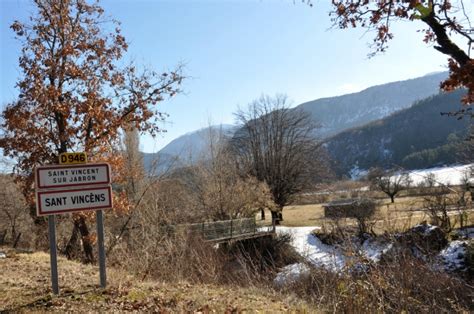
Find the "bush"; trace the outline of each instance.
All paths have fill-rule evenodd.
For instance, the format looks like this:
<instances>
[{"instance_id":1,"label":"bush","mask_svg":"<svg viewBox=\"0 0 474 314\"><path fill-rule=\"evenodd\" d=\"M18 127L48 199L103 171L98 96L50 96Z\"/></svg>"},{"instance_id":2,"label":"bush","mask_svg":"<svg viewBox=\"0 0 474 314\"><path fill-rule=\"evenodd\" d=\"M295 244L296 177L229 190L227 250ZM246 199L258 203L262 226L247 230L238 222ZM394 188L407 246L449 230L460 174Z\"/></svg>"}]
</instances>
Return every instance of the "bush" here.
<instances>
[{"instance_id":1,"label":"bush","mask_svg":"<svg viewBox=\"0 0 474 314\"><path fill-rule=\"evenodd\" d=\"M251 284L272 282L278 269L287 265L299 262L301 258L291 245L291 236L287 234L263 237L236 242L224 250L227 257L235 263L238 263L241 269L236 272L231 272L229 268L224 269L226 282L234 282L238 281L241 284L251 283Z\"/></svg>"},{"instance_id":2,"label":"bush","mask_svg":"<svg viewBox=\"0 0 474 314\"><path fill-rule=\"evenodd\" d=\"M334 201L324 206L324 211L325 217L331 218L333 220L338 224L337 221L342 218L352 218L356 220L358 228L358 232L359 236L369 233L373 233L372 229L375 223L375 220L373 220L376 210L376 202L370 199L353 199L345 201L344 200Z\"/></svg>"},{"instance_id":3,"label":"bush","mask_svg":"<svg viewBox=\"0 0 474 314\"><path fill-rule=\"evenodd\" d=\"M347 270L340 273L336 273L320 268L312 268L310 275L283 288L284 293L294 293L300 297L311 301L316 308L329 312L367 313L372 312L391 312L395 313L406 312L467 312L474 309L471 299L471 288L465 283L446 274L436 272L431 269L423 262L409 255L400 255L398 259L382 265L363 267L364 271L355 272Z\"/></svg>"}]
</instances>

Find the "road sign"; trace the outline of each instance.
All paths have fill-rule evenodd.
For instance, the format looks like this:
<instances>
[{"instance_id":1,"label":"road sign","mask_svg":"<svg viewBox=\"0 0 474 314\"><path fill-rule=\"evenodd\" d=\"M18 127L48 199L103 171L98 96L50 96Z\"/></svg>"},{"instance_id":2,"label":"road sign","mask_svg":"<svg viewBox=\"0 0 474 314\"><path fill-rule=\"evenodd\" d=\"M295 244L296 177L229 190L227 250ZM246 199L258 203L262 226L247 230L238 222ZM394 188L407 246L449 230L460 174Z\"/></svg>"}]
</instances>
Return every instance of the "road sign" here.
<instances>
[{"instance_id":1,"label":"road sign","mask_svg":"<svg viewBox=\"0 0 474 314\"><path fill-rule=\"evenodd\" d=\"M36 179L37 189L56 188L73 187L89 185L105 185L110 184L110 169L108 164L104 163L98 163L96 164L75 165L45 166L37 167L36 172Z\"/></svg>"},{"instance_id":2,"label":"road sign","mask_svg":"<svg viewBox=\"0 0 474 314\"><path fill-rule=\"evenodd\" d=\"M62 164L80 164L87 163L87 154L83 152L78 152L80 153L61 153L59 157L59 163Z\"/></svg>"},{"instance_id":3,"label":"road sign","mask_svg":"<svg viewBox=\"0 0 474 314\"><path fill-rule=\"evenodd\" d=\"M87 163L87 157L86 153L64 153L60 155L60 165L41 166L36 168L36 204L38 216L48 216L52 289L54 294L59 294L57 263L55 220L55 214L91 210L96 210L99 253L100 284L102 288L106 288L105 251L104 247L103 216L102 209L112 209L112 193L109 164L104 163L73 165L77 163Z\"/></svg>"},{"instance_id":4,"label":"road sign","mask_svg":"<svg viewBox=\"0 0 474 314\"><path fill-rule=\"evenodd\" d=\"M110 185L103 187L93 187L78 189L59 190L41 191L37 191L37 212L38 216L80 211L89 210L105 209L112 208L112 193Z\"/></svg>"}]
</instances>

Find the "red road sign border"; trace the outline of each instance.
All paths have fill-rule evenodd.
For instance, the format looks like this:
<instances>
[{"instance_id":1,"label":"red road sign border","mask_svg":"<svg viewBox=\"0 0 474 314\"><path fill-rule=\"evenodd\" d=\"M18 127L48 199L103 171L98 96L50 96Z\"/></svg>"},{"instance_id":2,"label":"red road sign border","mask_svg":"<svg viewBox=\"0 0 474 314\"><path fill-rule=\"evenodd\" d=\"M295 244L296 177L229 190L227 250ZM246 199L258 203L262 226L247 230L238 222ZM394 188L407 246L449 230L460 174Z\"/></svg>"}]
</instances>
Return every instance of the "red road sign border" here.
<instances>
[{"instance_id":1,"label":"red road sign border","mask_svg":"<svg viewBox=\"0 0 474 314\"><path fill-rule=\"evenodd\" d=\"M86 164L79 164L73 165L75 164L63 165L51 165L41 166L37 167L35 172L36 176L36 183L37 189L46 189L61 188L68 187L98 185L106 185L111 183L110 166L108 163L90 163ZM77 168L81 168L94 167L95 166L105 166L107 174L107 180L105 181L96 182L92 183L88 182L83 183L65 184L58 185L48 186L41 185L40 178L39 174L40 170L61 169Z\"/></svg>"},{"instance_id":2,"label":"red road sign border","mask_svg":"<svg viewBox=\"0 0 474 314\"><path fill-rule=\"evenodd\" d=\"M101 187L75 189L57 190L37 191L36 193L37 215L40 216L50 215L57 214L75 212L95 210L102 209L108 209L113 208L112 197L112 191L111 186L103 186ZM66 193L70 192L85 191L98 190L102 190L106 188L109 192L109 205L105 206L106 205L89 207L85 209L71 209L59 210L43 212L41 206L40 198L40 194Z\"/></svg>"}]
</instances>

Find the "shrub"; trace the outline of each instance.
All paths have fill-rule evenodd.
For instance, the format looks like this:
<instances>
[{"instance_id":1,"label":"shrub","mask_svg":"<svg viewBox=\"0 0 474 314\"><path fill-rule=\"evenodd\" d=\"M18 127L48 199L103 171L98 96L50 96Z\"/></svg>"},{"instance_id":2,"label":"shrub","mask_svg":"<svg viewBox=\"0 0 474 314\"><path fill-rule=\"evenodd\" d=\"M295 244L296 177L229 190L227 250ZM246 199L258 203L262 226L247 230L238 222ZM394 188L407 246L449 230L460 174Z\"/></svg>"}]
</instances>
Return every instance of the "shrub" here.
<instances>
[{"instance_id":1,"label":"shrub","mask_svg":"<svg viewBox=\"0 0 474 314\"><path fill-rule=\"evenodd\" d=\"M467 284L460 280L438 272L434 271L423 262L409 255L399 255L399 259L377 266L373 265L361 268L365 270L356 272L347 270L340 273L336 273L320 268L312 268L310 275L283 288L284 293L294 293L298 296L311 301L315 307L324 311L333 312L365 313L372 312L391 312L395 313L406 312L466 312L473 310L471 288Z\"/></svg>"}]
</instances>

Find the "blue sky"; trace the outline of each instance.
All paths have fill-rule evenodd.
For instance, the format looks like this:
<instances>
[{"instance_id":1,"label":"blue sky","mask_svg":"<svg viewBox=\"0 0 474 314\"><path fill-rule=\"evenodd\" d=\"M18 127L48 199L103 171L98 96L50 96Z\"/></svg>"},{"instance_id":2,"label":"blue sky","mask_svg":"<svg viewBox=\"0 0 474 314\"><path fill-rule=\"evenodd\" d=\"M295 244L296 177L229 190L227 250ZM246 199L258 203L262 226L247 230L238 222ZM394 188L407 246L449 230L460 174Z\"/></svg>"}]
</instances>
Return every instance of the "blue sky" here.
<instances>
[{"instance_id":1,"label":"blue sky","mask_svg":"<svg viewBox=\"0 0 474 314\"><path fill-rule=\"evenodd\" d=\"M349 30L330 29L329 1L314 1L315 6L311 8L298 0L186 1L105 0L101 2L107 14L122 22L122 30L130 45L125 59L158 70L171 69L179 63L185 63L185 74L189 77L183 84L184 93L160 105L161 109L171 115L164 126L168 131L154 139L148 136L142 136L141 149L147 152L155 152L180 135L213 124L234 122L233 112L240 106L244 106L262 94L286 93L292 100L294 105L319 98L354 92L373 85L420 76L432 72L446 70L447 58L422 42L422 34L415 31L423 26L417 22L403 22L394 26L395 37L387 53L368 60L369 44L373 35L361 29ZM13 19L25 20L33 10L31 2L22 0L1 0L0 5L0 106L4 105L18 95L14 85L19 73L17 63L20 47L9 27Z\"/></svg>"}]
</instances>

